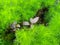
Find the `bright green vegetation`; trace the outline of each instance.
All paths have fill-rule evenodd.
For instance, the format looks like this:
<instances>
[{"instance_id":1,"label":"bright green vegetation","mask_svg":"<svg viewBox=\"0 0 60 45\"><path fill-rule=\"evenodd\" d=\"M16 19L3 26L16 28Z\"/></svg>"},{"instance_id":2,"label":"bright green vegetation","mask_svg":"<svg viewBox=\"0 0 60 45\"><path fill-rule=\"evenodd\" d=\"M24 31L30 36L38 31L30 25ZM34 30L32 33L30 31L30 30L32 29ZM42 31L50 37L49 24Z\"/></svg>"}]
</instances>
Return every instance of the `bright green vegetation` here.
<instances>
[{"instance_id":1,"label":"bright green vegetation","mask_svg":"<svg viewBox=\"0 0 60 45\"><path fill-rule=\"evenodd\" d=\"M56 4L55 2L57 1L54 0L0 0L0 45L21 45L19 44L24 45L60 45L60 2ZM45 18L47 22L48 20L49 25L47 26L41 25L43 24L38 25L34 25L32 28L28 28L26 27L19 30L16 30L15 35L16 37L14 41L13 40L13 43L11 39L15 36L13 35L15 34L11 33L6 36L4 33L9 25L13 22L15 21L20 22L25 21L29 21L29 19L35 15L38 9L40 9L45 6L49 6L50 8L49 7L49 12L46 13L46 17Z\"/></svg>"}]
</instances>

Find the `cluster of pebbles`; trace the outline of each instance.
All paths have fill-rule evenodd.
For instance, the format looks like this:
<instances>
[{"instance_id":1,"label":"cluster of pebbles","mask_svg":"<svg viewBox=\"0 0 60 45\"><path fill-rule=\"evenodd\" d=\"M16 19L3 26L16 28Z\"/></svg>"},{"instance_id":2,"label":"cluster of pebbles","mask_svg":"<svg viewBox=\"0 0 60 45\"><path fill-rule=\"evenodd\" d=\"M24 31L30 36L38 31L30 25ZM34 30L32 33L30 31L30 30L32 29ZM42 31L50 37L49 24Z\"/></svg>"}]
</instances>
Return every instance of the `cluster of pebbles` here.
<instances>
[{"instance_id":1,"label":"cluster of pebbles","mask_svg":"<svg viewBox=\"0 0 60 45\"><path fill-rule=\"evenodd\" d=\"M28 21L24 21L20 23L17 23L16 21L11 24L10 24L9 28L5 31L5 35L6 37L10 34L12 33L14 35L12 39L11 37L12 42L16 37L15 35L15 31L20 29L24 26L26 26L30 28L31 26L32 25L38 22L39 18L40 17L36 17L34 18L30 18L30 19L29 23Z\"/></svg>"},{"instance_id":2,"label":"cluster of pebbles","mask_svg":"<svg viewBox=\"0 0 60 45\"><path fill-rule=\"evenodd\" d=\"M14 22L10 25L10 29L13 31L18 30L22 27L24 26L33 27L31 26L37 23L46 25L47 24L44 19L45 17L44 18L46 12L47 14L48 11L48 7L44 7L44 8L38 10L36 15L32 18L29 19L29 23L28 21L24 21L20 23Z\"/></svg>"},{"instance_id":3,"label":"cluster of pebbles","mask_svg":"<svg viewBox=\"0 0 60 45\"><path fill-rule=\"evenodd\" d=\"M24 21L21 23L13 22L10 26L10 27L13 31L18 30L22 27L24 26L33 27L31 26L38 22L39 18L40 17L36 17L34 18L30 18L30 19L29 23L28 21Z\"/></svg>"},{"instance_id":4,"label":"cluster of pebbles","mask_svg":"<svg viewBox=\"0 0 60 45\"><path fill-rule=\"evenodd\" d=\"M21 29L21 28L26 26L30 28L33 27L34 24L44 24L46 27L47 22L46 24L44 17L45 19L45 13L47 13L48 9L48 7L45 7L37 11L37 13L34 17L29 19L29 23L28 21L24 21L20 23L16 23L18 22L16 21L9 25L9 26L5 32L6 38L8 34L13 33L14 35L14 37L12 38L10 38L14 40L16 38L15 33L15 31Z\"/></svg>"}]
</instances>

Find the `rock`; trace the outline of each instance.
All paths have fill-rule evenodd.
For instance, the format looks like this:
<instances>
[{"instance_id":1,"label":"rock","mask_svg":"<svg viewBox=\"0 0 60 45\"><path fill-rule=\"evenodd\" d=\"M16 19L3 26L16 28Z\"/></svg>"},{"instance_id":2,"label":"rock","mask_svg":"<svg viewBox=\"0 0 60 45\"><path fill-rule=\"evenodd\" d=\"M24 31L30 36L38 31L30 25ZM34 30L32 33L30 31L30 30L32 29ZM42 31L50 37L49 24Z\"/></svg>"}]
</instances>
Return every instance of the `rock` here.
<instances>
[{"instance_id":1,"label":"rock","mask_svg":"<svg viewBox=\"0 0 60 45\"><path fill-rule=\"evenodd\" d=\"M15 29L16 27L17 22L13 22L10 26L11 29Z\"/></svg>"},{"instance_id":2,"label":"rock","mask_svg":"<svg viewBox=\"0 0 60 45\"><path fill-rule=\"evenodd\" d=\"M28 26L29 24L30 26L30 23L26 21L24 21L23 24L24 25Z\"/></svg>"},{"instance_id":3,"label":"rock","mask_svg":"<svg viewBox=\"0 0 60 45\"><path fill-rule=\"evenodd\" d=\"M18 24L16 24L16 28L20 28L21 26Z\"/></svg>"},{"instance_id":4,"label":"rock","mask_svg":"<svg viewBox=\"0 0 60 45\"><path fill-rule=\"evenodd\" d=\"M33 24L37 22L38 22L39 18L40 17L36 17L34 18L30 18L30 22Z\"/></svg>"}]
</instances>

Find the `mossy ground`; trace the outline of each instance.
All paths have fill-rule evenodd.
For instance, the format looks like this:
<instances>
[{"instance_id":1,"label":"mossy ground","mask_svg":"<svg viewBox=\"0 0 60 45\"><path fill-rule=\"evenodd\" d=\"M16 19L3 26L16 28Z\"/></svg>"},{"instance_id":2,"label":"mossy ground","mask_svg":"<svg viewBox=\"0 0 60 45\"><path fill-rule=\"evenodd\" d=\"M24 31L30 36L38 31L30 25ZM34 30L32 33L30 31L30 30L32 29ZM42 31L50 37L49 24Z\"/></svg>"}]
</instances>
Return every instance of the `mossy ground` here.
<instances>
[{"instance_id":1,"label":"mossy ground","mask_svg":"<svg viewBox=\"0 0 60 45\"><path fill-rule=\"evenodd\" d=\"M60 1L58 4L57 1L53 0L0 0L0 45L60 45ZM49 21L48 24L50 25L46 26L42 25L44 24L35 25L31 28L28 28L26 27L19 30L16 30L15 34L14 35L12 33L7 35L6 37L4 33L5 32L7 28L11 23L15 21L20 22L25 21L29 21L29 19L35 15L38 9L42 8L43 7L45 6L49 6L50 8L49 7L49 12L47 13L45 18L47 22L48 21ZM16 37L15 39L12 43L12 40L11 40L14 36L15 35Z\"/></svg>"}]
</instances>

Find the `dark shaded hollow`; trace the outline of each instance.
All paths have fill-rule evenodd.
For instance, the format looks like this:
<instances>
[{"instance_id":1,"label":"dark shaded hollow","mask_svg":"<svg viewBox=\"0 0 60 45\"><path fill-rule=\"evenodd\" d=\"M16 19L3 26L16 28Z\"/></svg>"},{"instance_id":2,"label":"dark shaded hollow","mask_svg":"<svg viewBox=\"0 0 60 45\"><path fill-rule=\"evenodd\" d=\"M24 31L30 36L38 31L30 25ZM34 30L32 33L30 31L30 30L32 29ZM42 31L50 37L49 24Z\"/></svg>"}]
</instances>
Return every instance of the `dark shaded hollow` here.
<instances>
[{"instance_id":1,"label":"dark shaded hollow","mask_svg":"<svg viewBox=\"0 0 60 45\"><path fill-rule=\"evenodd\" d=\"M44 7L40 9L39 9L34 17L39 17L39 19L37 23L40 24L44 24L46 27L47 22L45 20L45 14L48 13L49 9L49 7Z\"/></svg>"},{"instance_id":2,"label":"dark shaded hollow","mask_svg":"<svg viewBox=\"0 0 60 45\"><path fill-rule=\"evenodd\" d=\"M5 40L11 41L13 43L14 40L15 40L16 36L15 36L15 31L13 31L14 30L8 27L5 32L4 35ZM9 35L9 37L8 36ZM13 36L12 35L13 35ZM7 38L6 38L7 37ZM9 39L10 38L10 39Z\"/></svg>"}]
</instances>

